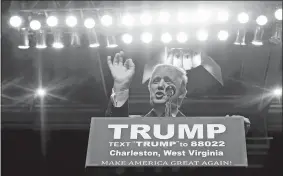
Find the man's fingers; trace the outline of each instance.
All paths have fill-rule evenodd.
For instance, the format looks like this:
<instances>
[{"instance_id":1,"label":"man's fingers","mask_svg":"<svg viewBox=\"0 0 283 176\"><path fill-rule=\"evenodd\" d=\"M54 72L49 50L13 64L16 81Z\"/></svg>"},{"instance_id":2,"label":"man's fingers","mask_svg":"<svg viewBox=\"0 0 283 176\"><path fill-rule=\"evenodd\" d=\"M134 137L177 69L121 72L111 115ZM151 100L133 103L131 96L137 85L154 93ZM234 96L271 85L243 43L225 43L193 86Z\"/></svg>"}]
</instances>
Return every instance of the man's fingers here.
<instances>
[{"instance_id":1,"label":"man's fingers","mask_svg":"<svg viewBox=\"0 0 283 176\"><path fill-rule=\"evenodd\" d=\"M107 62L110 69L111 71L113 66L112 63L111 56L107 56Z\"/></svg>"},{"instance_id":2,"label":"man's fingers","mask_svg":"<svg viewBox=\"0 0 283 176\"><path fill-rule=\"evenodd\" d=\"M117 52L114 58L113 63L114 65L118 65L119 64L119 60L120 54L118 53Z\"/></svg>"},{"instance_id":3,"label":"man's fingers","mask_svg":"<svg viewBox=\"0 0 283 176\"><path fill-rule=\"evenodd\" d=\"M128 59L124 62L126 63L124 64L127 69L130 70L134 70L135 69L135 65L132 60L133 59Z\"/></svg>"},{"instance_id":4,"label":"man's fingers","mask_svg":"<svg viewBox=\"0 0 283 176\"><path fill-rule=\"evenodd\" d=\"M122 50L119 54L119 65L121 65L122 67L123 63L123 53Z\"/></svg>"}]
</instances>

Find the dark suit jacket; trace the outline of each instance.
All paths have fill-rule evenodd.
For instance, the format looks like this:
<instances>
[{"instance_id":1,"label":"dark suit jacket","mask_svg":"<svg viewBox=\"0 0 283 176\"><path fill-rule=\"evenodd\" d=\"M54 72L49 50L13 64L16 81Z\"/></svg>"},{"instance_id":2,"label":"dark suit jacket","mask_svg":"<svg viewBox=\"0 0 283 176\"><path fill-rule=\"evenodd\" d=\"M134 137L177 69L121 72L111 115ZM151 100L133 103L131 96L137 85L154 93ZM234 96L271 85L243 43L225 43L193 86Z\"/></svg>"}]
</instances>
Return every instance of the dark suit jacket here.
<instances>
[{"instance_id":1,"label":"dark suit jacket","mask_svg":"<svg viewBox=\"0 0 283 176\"><path fill-rule=\"evenodd\" d=\"M128 100L120 107L114 107L113 102L110 100L108 104L108 105L105 116L108 117L129 117L129 107ZM155 114L154 110L150 110L152 111L150 111L145 115L140 117L157 117L156 112ZM187 117L180 111L178 111L177 116L178 117Z\"/></svg>"}]
</instances>

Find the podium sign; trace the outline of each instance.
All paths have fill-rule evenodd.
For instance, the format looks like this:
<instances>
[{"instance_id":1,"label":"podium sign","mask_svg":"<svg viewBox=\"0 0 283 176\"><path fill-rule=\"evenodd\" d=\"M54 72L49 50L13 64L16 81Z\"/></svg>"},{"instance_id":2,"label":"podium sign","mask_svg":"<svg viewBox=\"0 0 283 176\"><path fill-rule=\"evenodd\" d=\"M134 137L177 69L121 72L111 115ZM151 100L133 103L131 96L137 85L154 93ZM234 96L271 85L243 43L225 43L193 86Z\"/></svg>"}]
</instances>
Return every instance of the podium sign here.
<instances>
[{"instance_id":1,"label":"podium sign","mask_svg":"<svg viewBox=\"0 0 283 176\"><path fill-rule=\"evenodd\" d=\"M86 167L101 166L131 166L135 167L142 166L158 166L162 167L179 166L190 167L199 166L212 167L247 166L247 156L244 125L243 117L214 117L160 118L143 118L139 118L92 118L90 130L86 162Z\"/></svg>"}]
</instances>

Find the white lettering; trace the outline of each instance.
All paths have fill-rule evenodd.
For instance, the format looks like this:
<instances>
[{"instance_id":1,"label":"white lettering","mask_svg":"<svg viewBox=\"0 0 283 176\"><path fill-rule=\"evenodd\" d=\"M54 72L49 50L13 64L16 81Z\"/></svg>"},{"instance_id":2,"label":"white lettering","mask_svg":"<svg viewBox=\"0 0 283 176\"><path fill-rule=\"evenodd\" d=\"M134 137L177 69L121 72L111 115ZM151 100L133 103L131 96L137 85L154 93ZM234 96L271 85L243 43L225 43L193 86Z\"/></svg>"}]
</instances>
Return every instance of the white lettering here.
<instances>
[{"instance_id":1,"label":"white lettering","mask_svg":"<svg viewBox=\"0 0 283 176\"><path fill-rule=\"evenodd\" d=\"M179 127L179 139L184 139L185 135L184 133L186 133L188 139L194 139L197 132L197 138L199 139L203 139L203 125L201 124L194 124L192 129L191 131L188 125L189 124L180 124Z\"/></svg>"},{"instance_id":2,"label":"white lettering","mask_svg":"<svg viewBox=\"0 0 283 176\"><path fill-rule=\"evenodd\" d=\"M119 125L117 124L113 125L112 124L108 125L108 128L114 128L114 139L121 139L121 134L122 128L128 128L128 125L123 124Z\"/></svg>"},{"instance_id":3,"label":"white lettering","mask_svg":"<svg viewBox=\"0 0 283 176\"><path fill-rule=\"evenodd\" d=\"M144 139L150 139L152 138L148 135L147 131L148 132L150 131L150 127L151 126L147 125L143 124L145 125L131 125L131 132L130 139L137 139L138 134L140 134L143 138ZM141 128L143 129L138 129Z\"/></svg>"},{"instance_id":4,"label":"white lettering","mask_svg":"<svg viewBox=\"0 0 283 176\"><path fill-rule=\"evenodd\" d=\"M174 135L174 124L168 124L167 129L167 134L165 135L161 135L161 125L154 125L154 132L153 132L155 137L159 139L169 139L173 137Z\"/></svg>"},{"instance_id":5,"label":"white lettering","mask_svg":"<svg viewBox=\"0 0 283 176\"><path fill-rule=\"evenodd\" d=\"M207 124L207 138L209 139L213 139L215 138L215 134L217 133L219 133L217 134L222 133L226 131L226 127L222 124ZM219 129L214 129L217 128Z\"/></svg>"}]
</instances>

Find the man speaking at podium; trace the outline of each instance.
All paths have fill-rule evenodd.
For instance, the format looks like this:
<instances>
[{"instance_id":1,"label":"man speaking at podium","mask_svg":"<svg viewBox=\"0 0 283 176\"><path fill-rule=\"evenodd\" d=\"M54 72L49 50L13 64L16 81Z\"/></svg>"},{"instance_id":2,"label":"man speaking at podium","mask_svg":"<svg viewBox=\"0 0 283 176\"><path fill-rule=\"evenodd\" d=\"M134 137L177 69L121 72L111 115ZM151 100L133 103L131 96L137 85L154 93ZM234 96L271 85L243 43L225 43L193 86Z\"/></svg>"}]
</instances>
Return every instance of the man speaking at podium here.
<instances>
[{"instance_id":1,"label":"man speaking at podium","mask_svg":"<svg viewBox=\"0 0 283 176\"><path fill-rule=\"evenodd\" d=\"M148 87L150 94L150 104L154 108L143 117L186 117L183 113L179 111L179 107L180 107L185 96L186 96L187 90L186 91L187 78L185 70L175 66L168 64L158 64L154 69L151 77L149 81ZM127 59L124 63L123 58L124 53L122 51L114 56L113 63L110 56L108 56L108 65L110 69L112 75L114 79L114 85L112 91L111 100L109 104L107 109L106 116L121 117L128 117L128 106L129 90L131 81L135 71L135 65L131 59Z\"/></svg>"}]
</instances>

